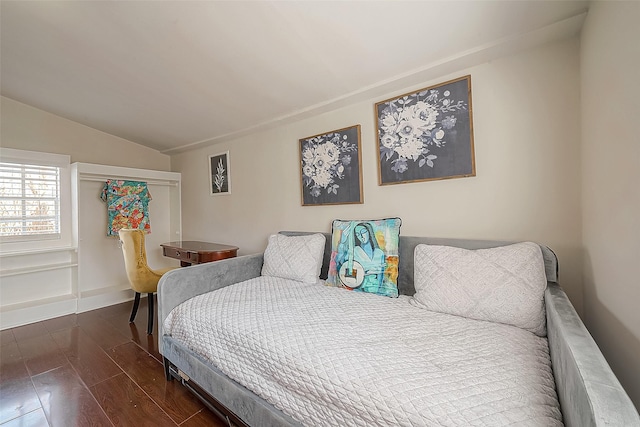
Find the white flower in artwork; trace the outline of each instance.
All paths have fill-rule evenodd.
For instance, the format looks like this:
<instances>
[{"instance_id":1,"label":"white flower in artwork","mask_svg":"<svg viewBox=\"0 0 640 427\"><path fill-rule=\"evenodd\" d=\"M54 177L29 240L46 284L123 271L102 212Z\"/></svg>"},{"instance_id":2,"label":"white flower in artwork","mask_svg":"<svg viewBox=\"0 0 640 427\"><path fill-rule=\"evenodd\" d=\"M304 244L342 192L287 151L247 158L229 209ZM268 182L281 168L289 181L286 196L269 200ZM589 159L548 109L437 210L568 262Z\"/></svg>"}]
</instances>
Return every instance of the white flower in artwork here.
<instances>
[{"instance_id":1,"label":"white flower in artwork","mask_svg":"<svg viewBox=\"0 0 640 427\"><path fill-rule=\"evenodd\" d=\"M325 188L329 186L332 182L333 181L333 177L329 169L317 169L315 174L313 177L314 182L319 186Z\"/></svg>"},{"instance_id":2,"label":"white flower in artwork","mask_svg":"<svg viewBox=\"0 0 640 427\"><path fill-rule=\"evenodd\" d=\"M399 115L397 110L395 111L391 111L384 115L380 119L380 124L382 128L386 131L390 131L396 128L399 120Z\"/></svg>"},{"instance_id":3,"label":"white flower in artwork","mask_svg":"<svg viewBox=\"0 0 640 427\"><path fill-rule=\"evenodd\" d=\"M423 101L419 101L414 105L409 108L412 117L419 122L422 130L429 130L433 129L436 125L436 121L438 117L438 111L431 105Z\"/></svg>"},{"instance_id":4,"label":"white flower in artwork","mask_svg":"<svg viewBox=\"0 0 640 427\"><path fill-rule=\"evenodd\" d=\"M302 155L304 164L309 164L314 163L315 152L315 148L311 147L307 147L303 150Z\"/></svg>"},{"instance_id":5,"label":"white flower in artwork","mask_svg":"<svg viewBox=\"0 0 640 427\"><path fill-rule=\"evenodd\" d=\"M414 161L418 159L422 153L423 142L418 136L414 135L410 135L407 138L403 139L400 145L395 150L398 155L405 158L414 160Z\"/></svg>"},{"instance_id":6,"label":"white flower in artwork","mask_svg":"<svg viewBox=\"0 0 640 427\"><path fill-rule=\"evenodd\" d=\"M314 176L315 172L315 169L312 164L304 164L303 167L303 175L310 177Z\"/></svg>"},{"instance_id":7,"label":"white flower in artwork","mask_svg":"<svg viewBox=\"0 0 640 427\"><path fill-rule=\"evenodd\" d=\"M340 152L337 146L331 142L326 142L326 143L319 145L317 149L318 157L320 158L327 168L334 166L338 163L340 156Z\"/></svg>"},{"instance_id":8,"label":"white flower in artwork","mask_svg":"<svg viewBox=\"0 0 640 427\"><path fill-rule=\"evenodd\" d=\"M418 127L417 129L412 122L406 120L399 123L396 132L399 138L402 140L409 138L415 133L420 134L421 132Z\"/></svg>"},{"instance_id":9,"label":"white flower in artwork","mask_svg":"<svg viewBox=\"0 0 640 427\"><path fill-rule=\"evenodd\" d=\"M397 133L385 132L381 139L381 144L385 147L390 149L393 150L398 143L400 138L397 134Z\"/></svg>"}]
</instances>

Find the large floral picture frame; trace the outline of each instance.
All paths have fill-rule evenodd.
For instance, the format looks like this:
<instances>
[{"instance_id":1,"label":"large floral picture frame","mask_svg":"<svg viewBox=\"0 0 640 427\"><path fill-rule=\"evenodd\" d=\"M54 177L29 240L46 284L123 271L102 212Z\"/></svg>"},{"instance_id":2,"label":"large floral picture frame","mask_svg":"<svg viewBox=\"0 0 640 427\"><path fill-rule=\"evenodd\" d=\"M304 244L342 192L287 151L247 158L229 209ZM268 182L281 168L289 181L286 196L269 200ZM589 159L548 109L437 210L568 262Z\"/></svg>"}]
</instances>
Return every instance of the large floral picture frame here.
<instances>
[{"instance_id":1,"label":"large floral picture frame","mask_svg":"<svg viewBox=\"0 0 640 427\"><path fill-rule=\"evenodd\" d=\"M209 155L209 167L210 195L226 195L231 194L230 173L229 152L227 152L211 155Z\"/></svg>"},{"instance_id":2,"label":"large floral picture frame","mask_svg":"<svg viewBox=\"0 0 640 427\"><path fill-rule=\"evenodd\" d=\"M299 140L301 172L302 206L363 203L361 163L361 147L360 124L305 138Z\"/></svg>"},{"instance_id":3,"label":"large floral picture frame","mask_svg":"<svg viewBox=\"0 0 640 427\"><path fill-rule=\"evenodd\" d=\"M375 108L378 151L379 181L380 185L475 176L475 165L473 135L470 76L466 76L376 103Z\"/></svg>"}]
</instances>

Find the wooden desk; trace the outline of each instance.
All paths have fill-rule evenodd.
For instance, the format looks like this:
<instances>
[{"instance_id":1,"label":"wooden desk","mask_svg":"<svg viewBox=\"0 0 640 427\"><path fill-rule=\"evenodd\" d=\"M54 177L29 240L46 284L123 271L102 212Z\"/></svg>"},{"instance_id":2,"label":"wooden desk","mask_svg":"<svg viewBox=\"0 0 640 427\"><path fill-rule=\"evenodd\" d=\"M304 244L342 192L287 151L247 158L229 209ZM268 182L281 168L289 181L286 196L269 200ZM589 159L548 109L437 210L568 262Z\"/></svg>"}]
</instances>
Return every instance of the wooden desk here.
<instances>
[{"instance_id":1,"label":"wooden desk","mask_svg":"<svg viewBox=\"0 0 640 427\"><path fill-rule=\"evenodd\" d=\"M221 244L196 241L177 241L161 244L163 251L163 255L169 257L174 258L179 260L182 267L194 264L199 264L235 257L237 257L238 247Z\"/></svg>"}]
</instances>

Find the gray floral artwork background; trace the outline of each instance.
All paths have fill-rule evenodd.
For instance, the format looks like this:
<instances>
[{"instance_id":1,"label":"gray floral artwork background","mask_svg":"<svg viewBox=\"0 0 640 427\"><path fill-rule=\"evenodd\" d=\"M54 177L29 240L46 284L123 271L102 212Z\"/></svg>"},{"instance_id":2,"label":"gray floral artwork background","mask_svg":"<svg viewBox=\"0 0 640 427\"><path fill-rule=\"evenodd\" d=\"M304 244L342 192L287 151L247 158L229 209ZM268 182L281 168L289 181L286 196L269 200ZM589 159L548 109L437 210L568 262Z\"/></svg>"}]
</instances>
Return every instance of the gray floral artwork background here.
<instances>
[{"instance_id":1,"label":"gray floral artwork background","mask_svg":"<svg viewBox=\"0 0 640 427\"><path fill-rule=\"evenodd\" d=\"M209 156L210 193L212 195L230 194L230 177L229 152Z\"/></svg>"},{"instance_id":2,"label":"gray floral artwork background","mask_svg":"<svg viewBox=\"0 0 640 427\"><path fill-rule=\"evenodd\" d=\"M376 110L379 157L379 181L380 185L459 177L475 175L475 166L472 128L470 75L462 78L377 103Z\"/></svg>"},{"instance_id":3,"label":"gray floral artwork background","mask_svg":"<svg viewBox=\"0 0 640 427\"><path fill-rule=\"evenodd\" d=\"M340 204L345 203L362 203L361 167L360 158L360 125L354 126L299 140L300 149L302 187L302 205Z\"/></svg>"}]
</instances>

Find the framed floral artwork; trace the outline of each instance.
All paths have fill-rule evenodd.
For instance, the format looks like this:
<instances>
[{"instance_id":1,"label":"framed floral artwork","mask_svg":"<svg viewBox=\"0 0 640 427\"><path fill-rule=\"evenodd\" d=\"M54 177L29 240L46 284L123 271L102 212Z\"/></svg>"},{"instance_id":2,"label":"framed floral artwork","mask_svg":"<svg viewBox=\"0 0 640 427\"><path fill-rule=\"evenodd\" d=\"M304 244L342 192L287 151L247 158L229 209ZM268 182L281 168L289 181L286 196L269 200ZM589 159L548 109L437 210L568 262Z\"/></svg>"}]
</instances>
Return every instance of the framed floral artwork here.
<instances>
[{"instance_id":1,"label":"framed floral artwork","mask_svg":"<svg viewBox=\"0 0 640 427\"><path fill-rule=\"evenodd\" d=\"M209 167L210 195L226 195L231 194L229 152L227 152L211 155L209 155Z\"/></svg>"},{"instance_id":2,"label":"framed floral artwork","mask_svg":"<svg viewBox=\"0 0 640 427\"><path fill-rule=\"evenodd\" d=\"M474 176L475 172L471 95L471 76L466 76L376 103L375 112L378 149L379 185L383 185Z\"/></svg>"},{"instance_id":3,"label":"framed floral artwork","mask_svg":"<svg viewBox=\"0 0 640 427\"><path fill-rule=\"evenodd\" d=\"M299 140L301 172L302 206L309 206L339 204L352 204L363 203L363 198L361 164L361 147L360 124L305 138Z\"/></svg>"}]
</instances>

